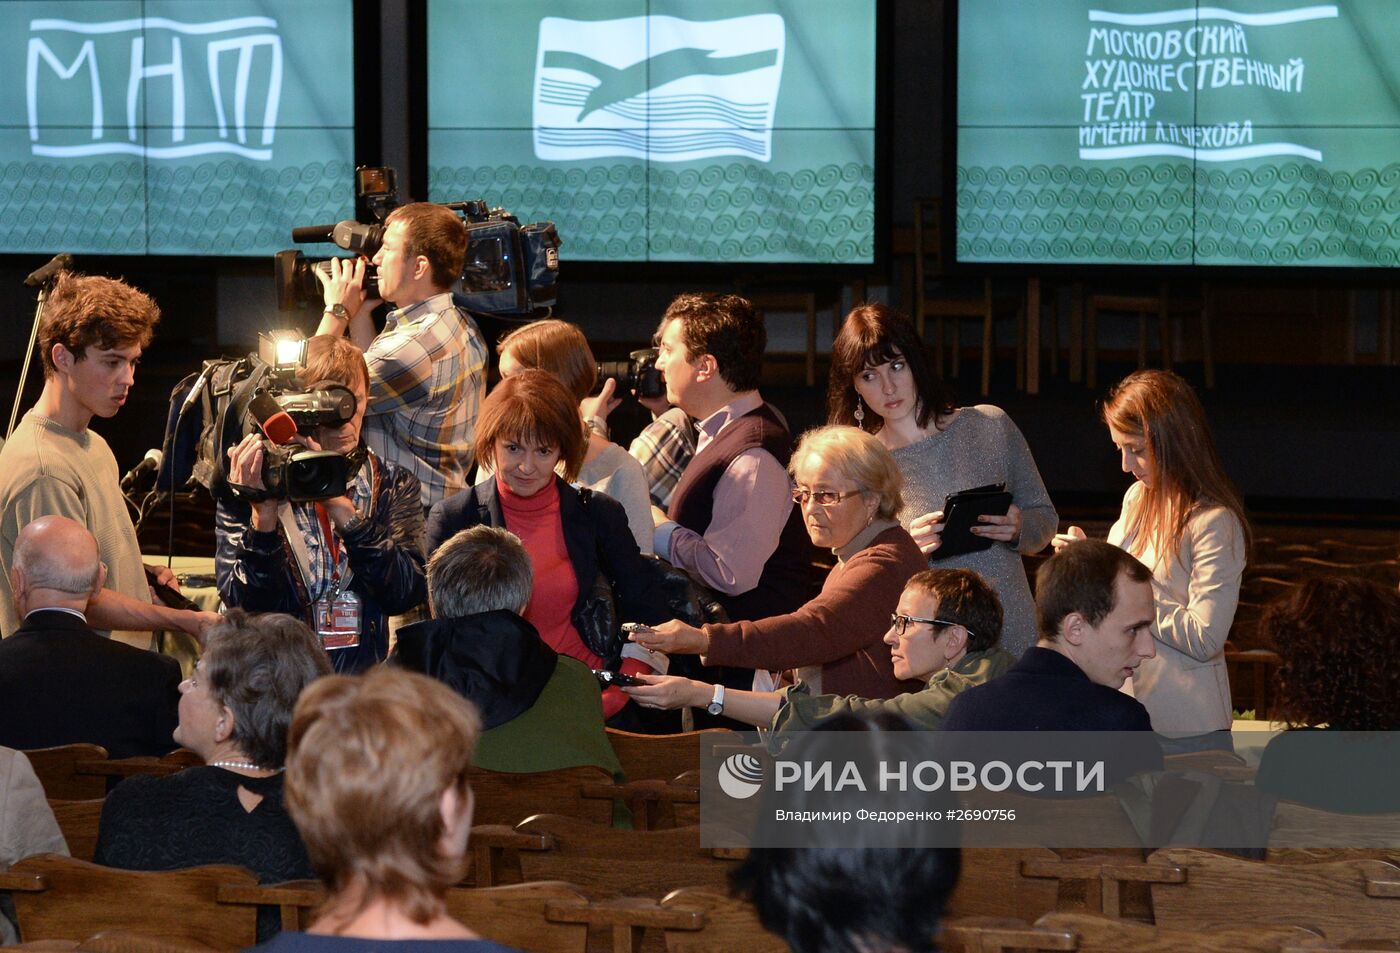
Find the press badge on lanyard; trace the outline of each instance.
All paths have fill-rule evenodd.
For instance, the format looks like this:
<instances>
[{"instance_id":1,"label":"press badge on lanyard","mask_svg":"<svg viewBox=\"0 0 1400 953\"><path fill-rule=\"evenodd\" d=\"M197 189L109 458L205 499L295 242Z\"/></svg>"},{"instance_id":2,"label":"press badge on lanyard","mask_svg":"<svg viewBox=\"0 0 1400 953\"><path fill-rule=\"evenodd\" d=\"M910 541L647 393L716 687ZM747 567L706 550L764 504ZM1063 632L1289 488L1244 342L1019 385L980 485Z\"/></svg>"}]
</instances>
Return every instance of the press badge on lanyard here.
<instances>
[{"instance_id":1,"label":"press badge on lanyard","mask_svg":"<svg viewBox=\"0 0 1400 953\"><path fill-rule=\"evenodd\" d=\"M348 579L342 584L339 572L340 543L331 530L326 512L321 505L317 504L318 515L330 553L333 566L330 590L314 603L313 616L316 631L324 648L329 651L359 646L362 618L362 603L357 594L347 588Z\"/></svg>"}]
</instances>

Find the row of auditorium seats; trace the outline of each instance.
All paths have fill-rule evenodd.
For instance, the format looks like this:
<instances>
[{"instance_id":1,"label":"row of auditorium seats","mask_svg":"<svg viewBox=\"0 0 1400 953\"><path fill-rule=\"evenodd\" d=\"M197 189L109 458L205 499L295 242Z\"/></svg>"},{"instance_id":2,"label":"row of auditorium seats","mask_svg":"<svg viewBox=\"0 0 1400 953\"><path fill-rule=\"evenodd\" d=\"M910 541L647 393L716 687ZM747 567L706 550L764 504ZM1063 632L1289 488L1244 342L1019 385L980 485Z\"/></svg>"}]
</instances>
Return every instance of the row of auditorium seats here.
<instances>
[{"instance_id":1,"label":"row of auditorium seats","mask_svg":"<svg viewBox=\"0 0 1400 953\"><path fill-rule=\"evenodd\" d=\"M1201 850L1163 849L1144 857L1140 850L971 849L964 851L964 872L950 903L945 942L950 949L1096 949L1097 926L1078 926L1049 914L1112 915L1134 950L1231 949L1228 930L1249 926L1261 945L1232 947L1251 950L1400 941L1400 818L1351 818L1284 804L1276 817L1275 831L1330 830L1357 824L1376 834L1376 848L1328 850L1271 845L1266 860L1257 861ZM661 830L610 829L588 789L605 784L558 771L546 776L515 776L519 786L492 789L493 776L475 778L481 804L497 803L505 824L484 823L473 830L473 887L453 890L454 911L491 937L527 949L584 949L591 925L596 949L736 949L715 938L728 926L748 924L746 948L765 938L747 906L723 898L726 879L740 852L701 849L698 828L690 825ZM153 932L134 918L147 904L121 902L122 891L148 891L157 875L108 871L75 861L48 858L22 862L0 879L0 888L13 890L27 939L59 937L71 943L104 931ZM245 870L216 867L213 873L189 874L198 903L216 908L197 915L170 917L170 887L160 885L159 919L187 932L153 931L159 942L198 942L221 950L239 947L243 933L219 931L217 943L187 935L206 919L231 915L251 931L253 904L281 906L287 926L300 925L323 896L318 883L259 887ZM692 755L680 755L635 737L615 738L621 751L634 742L640 750L628 759L635 774L663 773L698 762L699 738L691 735ZM1096 828L1127 824L1116 801L1079 802L1077 813L1106 812ZM546 790L569 810L518 820ZM57 902L62 932L49 933L47 915L30 912L42 902ZM1175 767L1205 768L1200 759L1231 756L1209 753L1178 758ZM1194 947L1173 931L1215 932ZM1312 933L1275 936L1261 930L1298 926ZM487 927L504 909L511 912L498 933ZM94 774L100 778L125 773L112 762ZM92 753L74 765L94 773ZM979 933L977 917L1001 918ZM40 752L35 761L43 766L61 760ZM178 770L179 755L165 760L163 770ZM107 878L137 878L124 888ZM545 940L517 935L529 927Z\"/></svg>"}]
</instances>

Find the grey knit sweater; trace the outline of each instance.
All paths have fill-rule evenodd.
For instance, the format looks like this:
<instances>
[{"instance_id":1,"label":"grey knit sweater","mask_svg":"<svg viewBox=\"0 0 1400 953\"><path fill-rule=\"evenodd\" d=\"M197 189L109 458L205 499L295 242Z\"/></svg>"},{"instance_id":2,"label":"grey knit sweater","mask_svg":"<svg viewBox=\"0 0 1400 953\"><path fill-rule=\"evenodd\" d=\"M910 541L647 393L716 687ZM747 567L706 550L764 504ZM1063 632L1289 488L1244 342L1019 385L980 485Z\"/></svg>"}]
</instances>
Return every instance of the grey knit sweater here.
<instances>
[{"instance_id":1,"label":"grey knit sweater","mask_svg":"<svg viewBox=\"0 0 1400 953\"><path fill-rule=\"evenodd\" d=\"M943 508L945 496L968 489L1004 481L1022 515L1022 528L1017 547L995 541L989 550L950 557L932 564L938 568L966 568L977 572L993 586L1003 603L1004 622L1001 646L1018 658L1037 638L1034 605L1019 552L1037 552L1047 545L1058 527L1058 517L1022 433L1001 409L990 405L963 407L946 428L918 442L892 451L904 478L904 508L899 517L906 530L914 518Z\"/></svg>"}]
</instances>

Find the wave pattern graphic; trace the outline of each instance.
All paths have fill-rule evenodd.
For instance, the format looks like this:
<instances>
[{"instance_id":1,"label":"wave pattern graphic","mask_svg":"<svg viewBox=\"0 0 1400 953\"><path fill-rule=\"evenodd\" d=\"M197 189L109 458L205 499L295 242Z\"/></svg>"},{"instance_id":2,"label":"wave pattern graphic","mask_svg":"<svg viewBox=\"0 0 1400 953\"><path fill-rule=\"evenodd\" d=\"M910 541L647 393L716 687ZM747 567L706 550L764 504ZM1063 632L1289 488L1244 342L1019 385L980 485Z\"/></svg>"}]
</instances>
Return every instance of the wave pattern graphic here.
<instances>
[{"instance_id":1,"label":"wave pattern graphic","mask_svg":"<svg viewBox=\"0 0 1400 953\"><path fill-rule=\"evenodd\" d=\"M0 252L31 252L36 248L61 248L79 253L262 256L285 246L290 228L308 221L331 221L353 212L352 165L337 160L280 166L252 165L230 157L175 165L150 166L135 158L113 157L52 162L12 161L0 167L0 217L7 225L0 233Z\"/></svg>"},{"instance_id":2,"label":"wave pattern graphic","mask_svg":"<svg viewBox=\"0 0 1400 953\"><path fill-rule=\"evenodd\" d=\"M636 97L604 107L604 111L633 121L684 126L703 121L722 121L741 128L761 129L767 117L767 107L760 103L739 103L722 97L706 95L662 95ZM582 107L593 86L546 79L541 84L541 101L554 105Z\"/></svg>"},{"instance_id":3,"label":"wave pattern graphic","mask_svg":"<svg viewBox=\"0 0 1400 953\"><path fill-rule=\"evenodd\" d=\"M553 220L567 243L562 253L567 260L664 261L690 260L776 262L870 262L874 253L874 171L870 164L851 162L775 172L747 159L680 169L634 161L586 163L549 167L512 164L432 167L429 174L429 201L454 201L468 195L508 208L529 221Z\"/></svg>"},{"instance_id":4,"label":"wave pattern graphic","mask_svg":"<svg viewBox=\"0 0 1400 953\"><path fill-rule=\"evenodd\" d=\"M1193 168L1189 161L1166 160L1155 163L1104 167L1069 165L960 166L956 171L958 259L983 262L1228 264L1266 266L1298 264L1390 268L1400 264L1400 162L1348 170L1321 168L1311 163L1288 161L1262 163L1247 169Z\"/></svg>"},{"instance_id":5,"label":"wave pattern graphic","mask_svg":"<svg viewBox=\"0 0 1400 953\"><path fill-rule=\"evenodd\" d=\"M1132 26L1145 26L1196 22L1200 20L1222 20L1249 26L1271 26L1338 17L1339 11L1336 5L1317 5L1297 9L1255 14L1243 13L1220 7L1205 6L1150 13L1130 14L1099 10L1090 10L1088 16L1089 22L1101 22Z\"/></svg>"},{"instance_id":6,"label":"wave pattern graphic","mask_svg":"<svg viewBox=\"0 0 1400 953\"><path fill-rule=\"evenodd\" d=\"M537 143L554 146L613 146L635 151L639 155L688 153L698 149L726 147L761 159L765 154L766 138L761 134L749 136L739 131L713 130L692 131L684 134L608 129L540 129L536 131Z\"/></svg>"}]
</instances>

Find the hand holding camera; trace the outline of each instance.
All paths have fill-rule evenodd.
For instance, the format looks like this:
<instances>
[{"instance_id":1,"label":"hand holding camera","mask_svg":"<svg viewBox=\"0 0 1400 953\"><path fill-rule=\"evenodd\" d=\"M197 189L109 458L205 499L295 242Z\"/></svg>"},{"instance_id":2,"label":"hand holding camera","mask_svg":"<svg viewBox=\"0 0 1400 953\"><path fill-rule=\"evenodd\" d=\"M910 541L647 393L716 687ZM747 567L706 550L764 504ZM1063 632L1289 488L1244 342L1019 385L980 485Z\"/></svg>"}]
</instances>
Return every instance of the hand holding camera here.
<instances>
[{"instance_id":1,"label":"hand holding camera","mask_svg":"<svg viewBox=\"0 0 1400 953\"><path fill-rule=\"evenodd\" d=\"M314 266L312 270L322 287L327 316L332 316L340 323L334 333L343 332L346 323L358 316L367 315L381 303L377 298L367 298L365 283L368 261L362 255L351 258L333 257ZM331 333L330 329L325 329L323 333Z\"/></svg>"}]
</instances>

